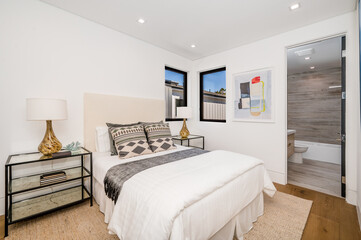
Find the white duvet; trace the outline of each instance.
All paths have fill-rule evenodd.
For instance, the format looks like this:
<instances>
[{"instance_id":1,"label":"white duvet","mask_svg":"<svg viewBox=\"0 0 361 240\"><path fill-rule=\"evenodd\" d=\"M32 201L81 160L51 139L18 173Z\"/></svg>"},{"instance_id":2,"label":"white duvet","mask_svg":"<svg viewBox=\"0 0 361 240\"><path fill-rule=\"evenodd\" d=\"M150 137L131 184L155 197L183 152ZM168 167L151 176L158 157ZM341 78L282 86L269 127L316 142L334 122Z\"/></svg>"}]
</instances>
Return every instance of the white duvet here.
<instances>
[{"instance_id":1,"label":"white duvet","mask_svg":"<svg viewBox=\"0 0 361 240\"><path fill-rule=\"evenodd\" d=\"M254 183L249 180L243 184L247 186L239 193L225 200L224 206L225 210L221 212L219 218L213 213L212 225L214 229L201 229L196 233L197 239L207 239L212 232L217 231L231 219L263 190L269 195L273 196L275 189L265 169L262 161L252 157L227 151L214 151L208 153L148 169L137 174L125 182L113 212L108 228L112 232L116 233L121 240L150 239L160 240L171 238L172 230L176 229L173 222L177 221L177 236L184 236L187 240L193 233L192 226L202 226L202 216L195 216L191 225L186 223L186 218L183 223L179 216L186 210L209 196L215 196L213 193L237 181L242 181L243 174L248 175L243 179L253 179ZM208 197L210 204L216 207L219 202L211 202L212 197ZM212 212L212 208L207 210Z\"/></svg>"}]
</instances>

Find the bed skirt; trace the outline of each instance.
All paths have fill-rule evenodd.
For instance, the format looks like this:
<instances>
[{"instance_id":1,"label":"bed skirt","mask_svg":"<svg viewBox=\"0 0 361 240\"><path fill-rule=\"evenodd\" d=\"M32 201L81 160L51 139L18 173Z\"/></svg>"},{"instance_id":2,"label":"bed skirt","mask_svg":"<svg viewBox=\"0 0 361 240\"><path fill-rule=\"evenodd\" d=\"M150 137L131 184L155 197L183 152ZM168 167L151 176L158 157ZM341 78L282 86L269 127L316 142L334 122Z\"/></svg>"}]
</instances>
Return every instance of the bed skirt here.
<instances>
[{"instance_id":1,"label":"bed skirt","mask_svg":"<svg viewBox=\"0 0 361 240\"><path fill-rule=\"evenodd\" d=\"M210 238L212 240L233 240L234 235L238 240L243 240L243 235L252 229L253 225L253 222L255 222L259 216L263 215L264 205L263 192L260 192L249 204L238 213L221 229ZM94 178L94 187L93 191L95 199L99 206L100 211L104 214L105 218L104 219L105 223L109 223L113 212L114 204L112 200L106 196L104 190L103 185ZM179 240L179 236L182 234L172 234L170 240ZM176 229L173 230L177 231Z\"/></svg>"}]
</instances>

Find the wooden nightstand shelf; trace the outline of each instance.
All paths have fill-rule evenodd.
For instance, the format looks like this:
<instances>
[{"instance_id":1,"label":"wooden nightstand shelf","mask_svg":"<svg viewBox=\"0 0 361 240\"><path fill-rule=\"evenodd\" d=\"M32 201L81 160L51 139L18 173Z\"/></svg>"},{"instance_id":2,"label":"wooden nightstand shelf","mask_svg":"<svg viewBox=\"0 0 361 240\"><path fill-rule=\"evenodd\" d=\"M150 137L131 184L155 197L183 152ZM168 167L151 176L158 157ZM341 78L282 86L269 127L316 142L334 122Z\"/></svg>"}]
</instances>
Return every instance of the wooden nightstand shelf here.
<instances>
[{"instance_id":1,"label":"wooden nightstand shelf","mask_svg":"<svg viewBox=\"0 0 361 240\"><path fill-rule=\"evenodd\" d=\"M81 202L90 199L90 206L92 206L92 152L82 148L75 152L71 152L70 156L53 157L43 156L40 152L19 154L9 156L5 166L5 236L8 236L8 226L14 223L46 214ZM40 184L40 177L44 174L53 171L64 171L66 175L66 179L44 185ZM72 166L64 167L67 159L78 158L80 163ZM28 174L18 177L14 177L14 169L19 168L20 164L22 170ZM39 169L31 165L41 163L41 165L51 166L51 169L43 170L44 168L35 171L32 169ZM88 190L85 185L85 181L89 181ZM87 162L88 168L85 165Z\"/></svg>"},{"instance_id":2,"label":"wooden nightstand shelf","mask_svg":"<svg viewBox=\"0 0 361 240\"><path fill-rule=\"evenodd\" d=\"M186 144L186 146L191 147L200 148L204 150L205 145L204 136L197 135L193 135L191 134L186 138L182 138L182 137L178 135L176 136L172 136L172 140L175 141L180 142L180 143L182 146L184 141ZM196 139L202 139L202 147L194 146L195 145L190 145L190 140L194 140Z\"/></svg>"}]
</instances>

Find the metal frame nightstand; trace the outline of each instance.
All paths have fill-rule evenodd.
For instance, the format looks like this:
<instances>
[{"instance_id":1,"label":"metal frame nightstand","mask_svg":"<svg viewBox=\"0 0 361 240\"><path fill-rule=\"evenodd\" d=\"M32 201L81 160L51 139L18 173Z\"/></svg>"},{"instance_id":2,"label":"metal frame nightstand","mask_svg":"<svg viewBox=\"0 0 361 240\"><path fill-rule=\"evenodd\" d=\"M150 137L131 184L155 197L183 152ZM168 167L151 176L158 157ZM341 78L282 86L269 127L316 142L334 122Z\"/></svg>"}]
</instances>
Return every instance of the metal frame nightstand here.
<instances>
[{"instance_id":1,"label":"metal frame nightstand","mask_svg":"<svg viewBox=\"0 0 361 240\"><path fill-rule=\"evenodd\" d=\"M92 170L93 166L92 161L92 152L82 147L79 151L71 152L71 155L58 157L46 156L38 152L30 153L17 154L9 156L5 165L5 236L8 236L8 226L17 222L46 214L84 201L90 199L90 206L92 206L93 186ZM31 164L33 163L46 162L51 161L51 169L45 170L39 170L20 177L14 177L14 168L19 165L23 166L22 170L26 169L26 164L30 164L30 172L33 171ZM65 172L67 177L66 180L59 182L42 185L40 182L40 175L50 172L55 170L61 170ZM75 166L61 167L63 163L56 162L55 165L59 166L54 168L54 160L68 159L66 158L79 158L80 162ZM19 199L21 194L32 192L36 196L26 196ZM89 181L88 190L84 184L85 180ZM89 168L85 167L85 160L89 160L88 164ZM42 191L36 195L36 191Z\"/></svg>"},{"instance_id":2,"label":"metal frame nightstand","mask_svg":"<svg viewBox=\"0 0 361 240\"><path fill-rule=\"evenodd\" d=\"M195 135L191 134L186 138L182 138L181 136L177 135L176 136L172 136L172 140L179 141L182 146L184 141L185 142L188 144L185 146L199 148L204 150L205 144L204 136L199 135ZM202 147L201 147L190 145L190 140L194 140L195 139L202 139Z\"/></svg>"}]
</instances>

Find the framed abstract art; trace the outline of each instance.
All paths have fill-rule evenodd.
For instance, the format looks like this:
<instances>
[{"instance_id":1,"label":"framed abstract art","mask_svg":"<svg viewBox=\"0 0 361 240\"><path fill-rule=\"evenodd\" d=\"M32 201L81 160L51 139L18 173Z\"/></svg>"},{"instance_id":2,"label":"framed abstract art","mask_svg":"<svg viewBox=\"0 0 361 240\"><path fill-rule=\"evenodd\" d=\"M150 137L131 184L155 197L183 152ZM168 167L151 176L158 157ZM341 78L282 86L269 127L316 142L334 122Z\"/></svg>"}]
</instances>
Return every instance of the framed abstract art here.
<instances>
[{"instance_id":1,"label":"framed abstract art","mask_svg":"<svg viewBox=\"0 0 361 240\"><path fill-rule=\"evenodd\" d=\"M234 74L233 78L234 82L234 112L233 121L240 121L263 122L274 122L273 84L272 73L272 69L261 69L242 73Z\"/></svg>"}]
</instances>

